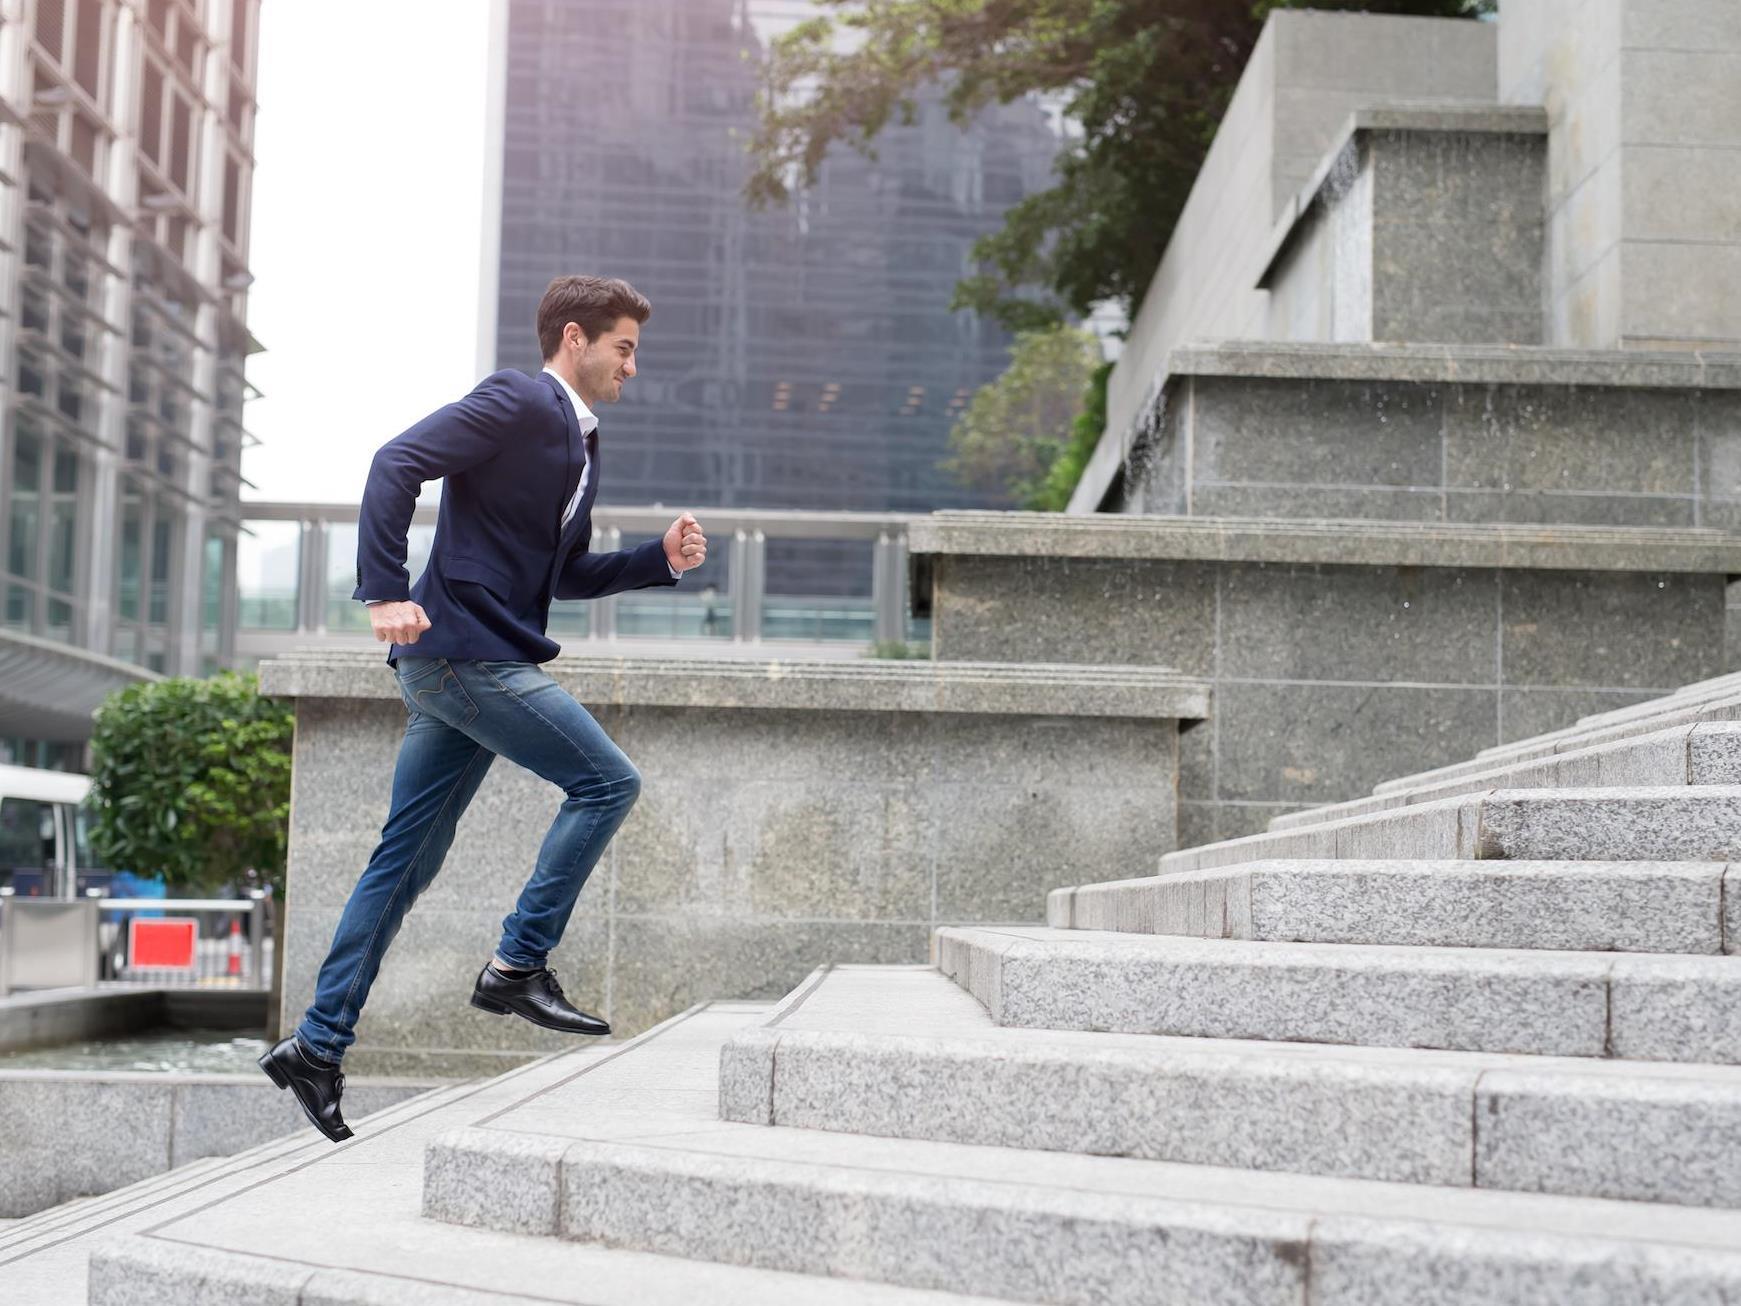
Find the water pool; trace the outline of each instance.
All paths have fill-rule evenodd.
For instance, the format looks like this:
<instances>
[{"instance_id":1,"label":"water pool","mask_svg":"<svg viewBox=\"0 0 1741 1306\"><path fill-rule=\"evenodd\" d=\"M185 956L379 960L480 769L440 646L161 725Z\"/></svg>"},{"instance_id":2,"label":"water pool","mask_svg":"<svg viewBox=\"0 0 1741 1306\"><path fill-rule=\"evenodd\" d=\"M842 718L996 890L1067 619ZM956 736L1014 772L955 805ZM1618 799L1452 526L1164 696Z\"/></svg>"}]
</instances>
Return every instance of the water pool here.
<instances>
[{"instance_id":1,"label":"water pool","mask_svg":"<svg viewBox=\"0 0 1741 1306\"><path fill-rule=\"evenodd\" d=\"M60 1045L0 1053L0 1070L43 1069L82 1071L138 1071L164 1073L260 1073L256 1060L271 1044L262 1037L240 1035L234 1030L208 1030L174 1027L126 1037L96 1039Z\"/></svg>"}]
</instances>

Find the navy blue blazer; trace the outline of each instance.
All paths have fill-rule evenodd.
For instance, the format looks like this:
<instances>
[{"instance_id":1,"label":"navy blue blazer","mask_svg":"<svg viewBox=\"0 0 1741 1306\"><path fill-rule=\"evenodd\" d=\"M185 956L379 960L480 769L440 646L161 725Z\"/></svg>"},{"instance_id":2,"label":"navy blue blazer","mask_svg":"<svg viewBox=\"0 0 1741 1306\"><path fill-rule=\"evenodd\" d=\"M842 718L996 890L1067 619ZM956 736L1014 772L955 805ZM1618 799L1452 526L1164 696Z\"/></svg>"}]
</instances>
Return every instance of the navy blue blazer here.
<instances>
[{"instance_id":1,"label":"navy blue blazer","mask_svg":"<svg viewBox=\"0 0 1741 1306\"><path fill-rule=\"evenodd\" d=\"M594 599L633 589L675 585L660 538L614 553L589 553L592 507L600 482L597 452L583 499L565 527L561 515L577 486L587 454L572 405L554 377L504 369L485 378L466 397L444 406L381 447L372 461L359 511L356 600L415 600L432 623L414 644L388 646L390 666L401 654L545 663L560 650L546 633L551 599ZM429 564L415 586L408 585L407 536L421 484L446 477Z\"/></svg>"}]
</instances>

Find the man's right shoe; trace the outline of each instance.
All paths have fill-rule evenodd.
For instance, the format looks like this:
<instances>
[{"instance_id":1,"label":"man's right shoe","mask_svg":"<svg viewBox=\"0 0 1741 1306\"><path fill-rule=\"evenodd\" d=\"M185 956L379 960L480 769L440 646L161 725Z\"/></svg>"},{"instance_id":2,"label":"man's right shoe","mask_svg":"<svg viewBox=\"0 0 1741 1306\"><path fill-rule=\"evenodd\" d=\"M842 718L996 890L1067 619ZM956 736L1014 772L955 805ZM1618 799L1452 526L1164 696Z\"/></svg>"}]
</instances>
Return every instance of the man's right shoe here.
<instances>
[{"instance_id":1,"label":"man's right shoe","mask_svg":"<svg viewBox=\"0 0 1741 1306\"><path fill-rule=\"evenodd\" d=\"M342 1119L339 1103L346 1080L340 1068L313 1061L303 1051L293 1034L283 1039L260 1057L257 1062L279 1088L290 1089L311 1122L331 1141L340 1142L352 1137L352 1132Z\"/></svg>"}]
</instances>

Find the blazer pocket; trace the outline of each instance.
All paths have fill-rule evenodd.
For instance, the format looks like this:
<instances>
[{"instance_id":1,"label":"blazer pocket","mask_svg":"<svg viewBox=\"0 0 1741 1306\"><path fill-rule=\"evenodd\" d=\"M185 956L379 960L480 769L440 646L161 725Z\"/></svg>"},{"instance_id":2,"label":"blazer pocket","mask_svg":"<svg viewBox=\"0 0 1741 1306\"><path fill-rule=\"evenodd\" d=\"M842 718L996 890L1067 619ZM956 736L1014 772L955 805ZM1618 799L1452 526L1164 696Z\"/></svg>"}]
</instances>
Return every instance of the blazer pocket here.
<instances>
[{"instance_id":1,"label":"blazer pocket","mask_svg":"<svg viewBox=\"0 0 1741 1306\"><path fill-rule=\"evenodd\" d=\"M479 584L494 594L505 603L511 601L513 585L511 577L497 567L473 558L461 557L450 557L443 563L443 571L446 577L453 580L464 580Z\"/></svg>"}]
</instances>

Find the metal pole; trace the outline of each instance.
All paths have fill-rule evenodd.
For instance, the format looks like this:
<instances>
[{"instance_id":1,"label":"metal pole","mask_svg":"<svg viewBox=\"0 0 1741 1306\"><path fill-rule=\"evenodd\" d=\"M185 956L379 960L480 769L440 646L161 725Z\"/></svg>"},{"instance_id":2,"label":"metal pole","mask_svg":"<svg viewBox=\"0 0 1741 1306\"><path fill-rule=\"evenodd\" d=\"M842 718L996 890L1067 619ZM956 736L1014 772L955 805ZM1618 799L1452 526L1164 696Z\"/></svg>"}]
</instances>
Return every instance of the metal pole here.
<instances>
[{"instance_id":1,"label":"metal pole","mask_svg":"<svg viewBox=\"0 0 1741 1306\"><path fill-rule=\"evenodd\" d=\"M263 925L265 894L263 890L255 889L248 891L252 904L248 914L249 920L248 926L250 953L250 976L255 986L263 988L269 985L264 976L264 930Z\"/></svg>"}]
</instances>

